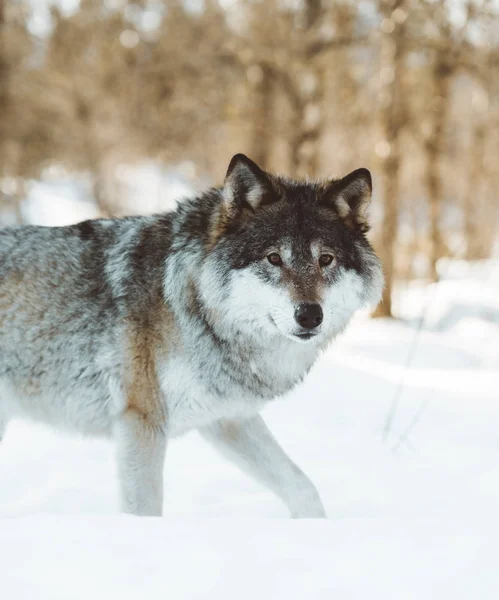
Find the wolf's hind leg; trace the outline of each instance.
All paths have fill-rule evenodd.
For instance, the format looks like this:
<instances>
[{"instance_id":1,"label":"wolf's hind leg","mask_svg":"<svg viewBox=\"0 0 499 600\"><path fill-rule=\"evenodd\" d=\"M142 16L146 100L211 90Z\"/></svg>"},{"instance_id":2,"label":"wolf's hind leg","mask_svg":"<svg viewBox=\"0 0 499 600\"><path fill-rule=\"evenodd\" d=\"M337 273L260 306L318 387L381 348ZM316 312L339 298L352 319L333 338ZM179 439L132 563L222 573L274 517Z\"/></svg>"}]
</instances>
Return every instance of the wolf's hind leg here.
<instances>
[{"instance_id":1,"label":"wolf's hind leg","mask_svg":"<svg viewBox=\"0 0 499 600\"><path fill-rule=\"evenodd\" d=\"M166 446L166 433L165 429L146 416L134 410L128 410L116 424L114 433L117 444L118 469L120 482L122 510L127 513L145 516L161 516L163 501L163 469Z\"/></svg>"},{"instance_id":2,"label":"wolf's hind leg","mask_svg":"<svg viewBox=\"0 0 499 600\"><path fill-rule=\"evenodd\" d=\"M289 509L293 517L304 518L321 518L326 516L323 506L316 488L307 476L295 465L278 444L260 416L257 416L246 420L232 421L219 421L201 430L201 434L227 457L236 463L239 467L271 490L282 499Z\"/></svg>"}]
</instances>

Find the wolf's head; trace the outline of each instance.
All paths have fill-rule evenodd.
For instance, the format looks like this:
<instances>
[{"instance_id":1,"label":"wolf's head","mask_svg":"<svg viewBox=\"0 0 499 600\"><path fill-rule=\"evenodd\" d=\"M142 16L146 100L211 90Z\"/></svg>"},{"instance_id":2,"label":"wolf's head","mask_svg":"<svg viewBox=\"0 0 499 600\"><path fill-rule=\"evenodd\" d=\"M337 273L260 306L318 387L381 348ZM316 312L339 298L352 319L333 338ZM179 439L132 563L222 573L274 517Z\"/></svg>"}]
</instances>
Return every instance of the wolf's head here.
<instances>
[{"instance_id":1,"label":"wolf's head","mask_svg":"<svg viewBox=\"0 0 499 600\"><path fill-rule=\"evenodd\" d=\"M210 214L199 292L213 324L224 335L250 335L265 339L274 336L283 336L297 343L326 342L343 329L355 310L367 304L378 303L383 282L380 264L365 236L368 229L366 211L370 201L372 185L369 170L359 169L339 180L316 182L299 182L266 173L244 155L238 154L231 160L224 183Z\"/></svg>"}]
</instances>

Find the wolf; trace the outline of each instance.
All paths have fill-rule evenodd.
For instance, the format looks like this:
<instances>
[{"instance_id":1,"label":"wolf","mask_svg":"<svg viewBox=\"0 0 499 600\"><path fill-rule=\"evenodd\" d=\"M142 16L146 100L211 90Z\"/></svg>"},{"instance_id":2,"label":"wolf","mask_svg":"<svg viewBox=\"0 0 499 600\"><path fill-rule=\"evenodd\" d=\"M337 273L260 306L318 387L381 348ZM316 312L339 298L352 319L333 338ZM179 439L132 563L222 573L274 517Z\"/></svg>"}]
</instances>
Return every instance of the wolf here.
<instances>
[{"instance_id":1,"label":"wolf","mask_svg":"<svg viewBox=\"0 0 499 600\"><path fill-rule=\"evenodd\" d=\"M163 504L163 467L168 440L195 428L228 458L283 500L293 517L325 517L323 505L315 486L281 448L258 413L268 402L285 394L301 382L324 349L346 326L356 309L379 301L383 283L381 265L366 237L372 183L369 171L361 168L342 178L316 182L297 181L268 173L240 153L232 158L223 185L179 203L175 211L160 215L91 220L65 227L18 226L0 229L0 439L10 418L25 417L86 434L112 436L116 444L122 511L138 515L161 516Z\"/></svg>"}]
</instances>

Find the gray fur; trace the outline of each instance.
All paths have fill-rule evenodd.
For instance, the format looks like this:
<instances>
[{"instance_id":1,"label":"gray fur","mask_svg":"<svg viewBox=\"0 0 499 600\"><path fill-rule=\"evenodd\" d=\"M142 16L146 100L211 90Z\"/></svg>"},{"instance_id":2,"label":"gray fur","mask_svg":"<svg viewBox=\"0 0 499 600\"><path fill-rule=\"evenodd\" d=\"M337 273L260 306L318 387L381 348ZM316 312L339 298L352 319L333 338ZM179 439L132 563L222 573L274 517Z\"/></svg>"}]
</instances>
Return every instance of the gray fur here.
<instances>
[{"instance_id":1,"label":"gray fur","mask_svg":"<svg viewBox=\"0 0 499 600\"><path fill-rule=\"evenodd\" d=\"M266 402L289 391L304 377L320 353L345 326L355 309L379 298L383 281L379 264L364 236L363 225L343 225L344 199L340 211L310 204L308 196L318 198L325 184L301 184L267 175L243 156L235 161L244 163L244 179L237 179L238 168L230 168L225 186L185 202L172 214L116 220L99 220L62 228L20 227L0 229L0 439L8 419L19 415L88 434L113 436L117 444L123 510L137 514L158 515L162 510L162 471L167 439L197 428L223 452L281 497L294 516L324 516L324 510L314 486L284 453L257 414ZM293 318L293 306L312 297L322 303L325 319L313 339L303 342ZM328 271L311 269L324 242L322 229L301 234L300 224L313 223L317 212L322 222L325 214L338 233L327 241L328 247L335 244L336 265ZM288 278L269 264L260 247L278 248L289 265ZM137 372L138 383L130 382L130 371ZM302 219L294 229L289 225L294 217ZM252 199L248 209L244 208L245 197Z\"/></svg>"}]
</instances>

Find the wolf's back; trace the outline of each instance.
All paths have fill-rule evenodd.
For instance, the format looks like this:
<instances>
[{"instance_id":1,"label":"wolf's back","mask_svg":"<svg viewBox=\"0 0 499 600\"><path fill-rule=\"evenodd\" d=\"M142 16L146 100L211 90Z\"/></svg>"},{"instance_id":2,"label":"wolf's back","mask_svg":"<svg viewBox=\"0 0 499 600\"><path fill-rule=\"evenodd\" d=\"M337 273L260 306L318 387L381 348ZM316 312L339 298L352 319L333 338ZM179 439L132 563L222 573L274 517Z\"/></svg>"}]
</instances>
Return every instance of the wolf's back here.
<instances>
[{"instance_id":1,"label":"wolf's back","mask_svg":"<svg viewBox=\"0 0 499 600\"><path fill-rule=\"evenodd\" d=\"M15 303L18 308L27 307L27 303L41 307L68 302L77 289L75 286L81 278L84 265L82 259L85 251L84 244L74 227L53 227L22 226L0 229L0 297L3 301L0 305L0 312L7 309L9 304Z\"/></svg>"},{"instance_id":2,"label":"wolf's back","mask_svg":"<svg viewBox=\"0 0 499 600\"><path fill-rule=\"evenodd\" d=\"M24 368L32 374L37 364L41 370L45 361L53 370L55 362L65 363L70 357L86 352L102 337L102 332L108 330L113 319L114 306L111 287L106 284L105 272L106 246L112 243L113 235L110 227L107 235L101 237L88 235L95 225L80 225L56 228L29 226L0 229L0 376L9 370L19 372Z\"/></svg>"}]
</instances>

